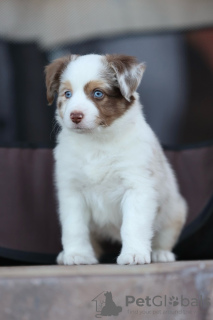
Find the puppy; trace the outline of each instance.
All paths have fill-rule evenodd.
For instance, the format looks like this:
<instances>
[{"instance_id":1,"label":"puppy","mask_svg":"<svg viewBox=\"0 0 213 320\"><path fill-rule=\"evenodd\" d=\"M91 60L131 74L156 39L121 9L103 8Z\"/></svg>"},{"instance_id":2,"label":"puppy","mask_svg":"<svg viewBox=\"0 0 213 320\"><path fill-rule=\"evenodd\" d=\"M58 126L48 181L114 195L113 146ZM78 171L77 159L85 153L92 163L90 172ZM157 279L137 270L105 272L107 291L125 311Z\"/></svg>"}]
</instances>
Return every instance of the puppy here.
<instances>
[{"instance_id":1,"label":"puppy","mask_svg":"<svg viewBox=\"0 0 213 320\"><path fill-rule=\"evenodd\" d=\"M171 251L178 238L186 218L187 206L185 201L180 194L174 174L168 162L156 137L144 118L138 94L136 90L139 85L145 69L145 64L137 62L134 57L122 55L102 55L91 54L83 56L72 55L55 60L46 67L47 100L51 105L57 92L57 103L56 118L61 128L57 138L57 145L54 151L55 165L55 182L57 190L59 209L59 214L62 230L62 240L63 250L56 259L59 264L71 265L76 264L94 264L98 262L96 253L90 235L122 242L122 247L120 254L117 258L117 263L121 265L130 264L143 264L153 262L175 261L175 256Z\"/></svg>"}]
</instances>

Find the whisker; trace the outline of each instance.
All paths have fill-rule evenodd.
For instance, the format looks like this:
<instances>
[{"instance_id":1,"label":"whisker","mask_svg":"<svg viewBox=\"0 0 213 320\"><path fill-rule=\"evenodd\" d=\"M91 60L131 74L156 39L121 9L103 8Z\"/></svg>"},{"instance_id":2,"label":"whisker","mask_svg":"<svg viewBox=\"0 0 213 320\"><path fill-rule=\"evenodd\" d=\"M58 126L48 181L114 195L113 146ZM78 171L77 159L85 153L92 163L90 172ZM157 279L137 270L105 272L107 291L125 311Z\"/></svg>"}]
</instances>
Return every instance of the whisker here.
<instances>
[{"instance_id":1,"label":"whisker","mask_svg":"<svg viewBox=\"0 0 213 320\"><path fill-rule=\"evenodd\" d=\"M106 122L106 121L100 118L100 125L103 126L108 127L109 126Z\"/></svg>"},{"instance_id":2,"label":"whisker","mask_svg":"<svg viewBox=\"0 0 213 320\"><path fill-rule=\"evenodd\" d=\"M50 134L50 140L52 140L52 136L53 134L57 135L59 133L60 129L60 128L56 120L54 119L53 118L52 125L53 126Z\"/></svg>"}]
</instances>

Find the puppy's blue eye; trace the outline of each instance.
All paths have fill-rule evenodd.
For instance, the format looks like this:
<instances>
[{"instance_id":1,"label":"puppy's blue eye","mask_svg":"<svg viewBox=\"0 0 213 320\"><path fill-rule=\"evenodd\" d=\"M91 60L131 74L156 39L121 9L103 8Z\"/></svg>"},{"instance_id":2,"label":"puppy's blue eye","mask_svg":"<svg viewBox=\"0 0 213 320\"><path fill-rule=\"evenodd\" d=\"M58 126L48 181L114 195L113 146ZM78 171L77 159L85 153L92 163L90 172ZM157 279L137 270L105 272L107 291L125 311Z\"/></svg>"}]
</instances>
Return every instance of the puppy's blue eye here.
<instances>
[{"instance_id":1,"label":"puppy's blue eye","mask_svg":"<svg viewBox=\"0 0 213 320\"><path fill-rule=\"evenodd\" d=\"M93 93L93 97L99 99L100 99L104 96L103 92L99 90L95 90Z\"/></svg>"},{"instance_id":2,"label":"puppy's blue eye","mask_svg":"<svg viewBox=\"0 0 213 320\"><path fill-rule=\"evenodd\" d=\"M65 96L67 99L71 98L72 94L71 91L67 91L65 92Z\"/></svg>"}]
</instances>

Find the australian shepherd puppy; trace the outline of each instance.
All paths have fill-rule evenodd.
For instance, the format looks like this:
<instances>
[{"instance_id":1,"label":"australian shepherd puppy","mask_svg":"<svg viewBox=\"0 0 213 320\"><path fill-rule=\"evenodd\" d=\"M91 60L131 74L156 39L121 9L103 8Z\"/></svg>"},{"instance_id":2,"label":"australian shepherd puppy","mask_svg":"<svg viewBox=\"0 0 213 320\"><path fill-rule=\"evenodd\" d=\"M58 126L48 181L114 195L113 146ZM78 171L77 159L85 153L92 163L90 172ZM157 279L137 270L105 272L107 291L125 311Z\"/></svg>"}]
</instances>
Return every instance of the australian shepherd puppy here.
<instances>
[{"instance_id":1,"label":"australian shepherd puppy","mask_svg":"<svg viewBox=\"0 0 213 320\"><path fill-rule=\"evenodd\" d=\"M62 230L62 239L63 251L58 255L57 262L64 265L83 264L94 264L99 261L91 237L94 236L121 242L122 248L117 260L119 265L174 261L175 259L172 249L178 238L186 218L187 207L185 201L181 195L173 172L154 133L145 120L137 91L146 66L138 62L134 57L122 55L100 55L92 54L83 56L72 55L57 59L46 67L46 75L47 97L49 104L53 102L55 93L57 93L57 103L56 118L61 128L57 138L57 145L54 151L55 165L55 181L59 205L58 209Z\"/></svg>"}]
</instances>

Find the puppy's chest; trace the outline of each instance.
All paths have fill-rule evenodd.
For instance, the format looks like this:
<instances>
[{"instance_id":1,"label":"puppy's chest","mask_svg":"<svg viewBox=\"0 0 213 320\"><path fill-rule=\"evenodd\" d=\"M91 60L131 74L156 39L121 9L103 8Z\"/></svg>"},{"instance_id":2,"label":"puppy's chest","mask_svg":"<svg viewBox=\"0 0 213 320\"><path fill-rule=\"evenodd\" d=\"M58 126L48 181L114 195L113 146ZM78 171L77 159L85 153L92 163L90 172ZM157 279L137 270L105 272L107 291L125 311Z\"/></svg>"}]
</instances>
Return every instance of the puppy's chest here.
<instances>
[{"instance_id":1,"label":"puppy's chest","mask_svg":"<svg viewBox=\"0 0 213 320\"><path fill-rule=\"evenodd\" d=\"M76 164L76 169L73 173L72 171L73 177L71 177L75 180L76 184L80 186L84 189L96 188L97 187L100 189L108 189L110 186L115 185L121 182L122 174L121 163L121 159L117 156L107 155L106 152L100 151L93 151L95 152L90 152L86 154L82 155L74 160Z\"/></svg>"},{"instance_id":2,"label":"puppy's chest","mask_svg":"<svg viewBox=\"0 0 213 320\"><path fill-rule=\"evenodd\" d=\"M72 182L81 192L83 194L94 220L100 227L110 223L117 226L120 224L120 204L125 188L122 175L121 164L119 157L113 156L109 156L104 152L98 151L89 153L78 160L78 166L79 174L73 173Z\"/></svg>"}]
</instances>

